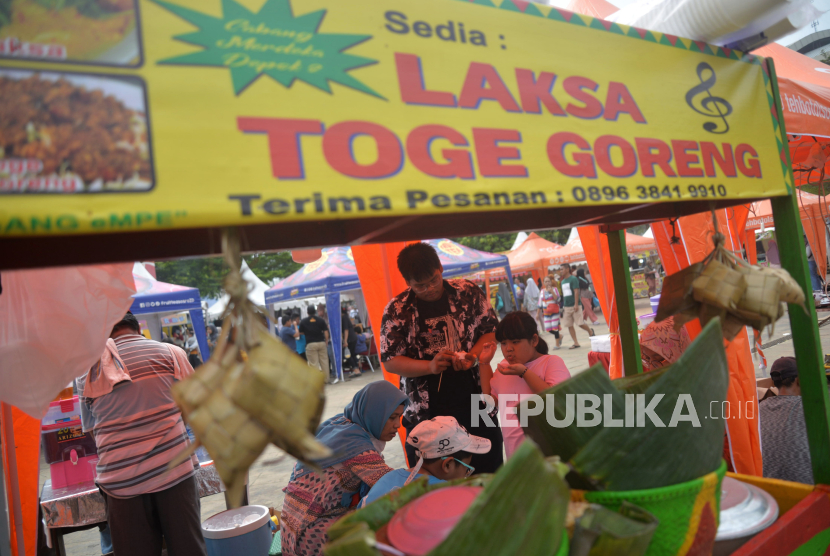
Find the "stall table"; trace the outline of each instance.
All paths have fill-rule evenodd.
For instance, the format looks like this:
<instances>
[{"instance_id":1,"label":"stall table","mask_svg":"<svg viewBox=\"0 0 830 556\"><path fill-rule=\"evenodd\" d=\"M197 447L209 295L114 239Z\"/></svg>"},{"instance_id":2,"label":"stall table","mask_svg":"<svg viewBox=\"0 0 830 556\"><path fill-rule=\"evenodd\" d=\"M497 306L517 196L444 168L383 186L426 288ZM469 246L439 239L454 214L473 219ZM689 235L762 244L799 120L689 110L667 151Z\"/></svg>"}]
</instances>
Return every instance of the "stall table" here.
<instances>
[{"instance_id":1,"label":"stall table","mask_svg":"<svg viewBox=\"0 0 830 556\"><path fill-rule=\"evenodd\" d=\"M55 548L56 556L61 556L65 554L63 537L69 534L90 529L106 522L106 514L103 496L95 485L88 483L75 485L53 490L50 479L43 484L40 500L43 521L51 546ZM198 484L200 498L224 492L225 488L212 461L202 463L195 476Z\"/></svg>"}]
</instances>

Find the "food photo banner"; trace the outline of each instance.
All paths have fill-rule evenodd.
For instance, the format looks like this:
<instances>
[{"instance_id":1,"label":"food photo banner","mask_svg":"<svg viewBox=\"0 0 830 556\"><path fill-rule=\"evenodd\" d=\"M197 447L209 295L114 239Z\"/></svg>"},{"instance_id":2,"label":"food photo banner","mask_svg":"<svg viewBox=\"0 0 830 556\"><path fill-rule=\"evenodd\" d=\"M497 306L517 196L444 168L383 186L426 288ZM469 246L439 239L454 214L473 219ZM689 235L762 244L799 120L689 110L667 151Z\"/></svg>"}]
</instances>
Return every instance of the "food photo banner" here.
<instances>
[{"instance_id":1,"label":"food photo banner","mask_svg":"<svg viewBox=\"0 0 830 556\"><path fill-rule=\"evenodd\" d=\"M0 0L0 233L6 237L145 230L367 217L713 199L746 199L788 194L788 175L782 160L782 141L765 60L697 42L623 26L520 0L368 0L354 4L321 0L93 0Z\"/></svg>"}]
</instances>

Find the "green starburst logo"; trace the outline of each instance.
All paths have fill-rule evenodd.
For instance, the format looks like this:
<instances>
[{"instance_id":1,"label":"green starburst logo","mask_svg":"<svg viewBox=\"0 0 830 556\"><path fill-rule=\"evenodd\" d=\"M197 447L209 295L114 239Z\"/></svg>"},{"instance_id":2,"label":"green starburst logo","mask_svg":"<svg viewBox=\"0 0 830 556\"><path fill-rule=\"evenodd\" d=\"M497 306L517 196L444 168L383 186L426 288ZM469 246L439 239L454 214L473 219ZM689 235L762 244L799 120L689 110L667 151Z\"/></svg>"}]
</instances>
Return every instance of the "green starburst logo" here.
<instances>
[{"instance_id":1,"label":"green starburst logo","mask_svg":"<svg viewBox=\"0 0 830 556\"><path fill-rule=\"evenodd\" d=\"M349 70L375 63L372 59L345 53L345 50L371 38L371 35L318 33L327 10L321 10L294 17L289 0L268 0L256 14L233 0L222 0L223 18L218 18L161 0L152 1L196 26L200 30L173 37L181 41L203 47L203 50L159 61L159 64L224 67L230 70L234 90L237 95L264 73L288 88L298 79L328 93L332 92L330 82L334 82L383 99L380 95L349 74Z\"/></svg>"}]
</instances>

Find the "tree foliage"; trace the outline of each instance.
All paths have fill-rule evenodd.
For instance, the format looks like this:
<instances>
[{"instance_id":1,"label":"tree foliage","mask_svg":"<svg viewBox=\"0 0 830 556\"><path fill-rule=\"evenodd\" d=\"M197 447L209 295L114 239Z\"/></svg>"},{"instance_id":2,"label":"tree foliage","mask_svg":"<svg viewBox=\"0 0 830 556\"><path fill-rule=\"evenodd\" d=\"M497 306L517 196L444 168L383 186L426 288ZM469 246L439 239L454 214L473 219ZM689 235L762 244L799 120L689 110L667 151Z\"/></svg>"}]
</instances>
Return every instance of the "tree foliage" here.
<instances>
[{"instance_id":1,"label":"tree foliage","mask_svg":"<svg viewBox=\"0 0 830 556\"><path fill-rule=\"evenodd\" d=\"M222 257L210 257L156 262L156 268L157 278L161 281L199 289L202 298L219 298L222 294L222 284L227 273L227 267ZM303 266L292 260L290 252L278 252L276 253L255 253L244 257L251 270L265 283L270 284L276 279L287 277Z\"/></svg>"},{"instance_id":2,"label":"tree foliage","mask_svg":"<svg viewBox=\"0 0 830 556\"><path fill-rule=\"evenodd\" d=\"M494 234L475 236L468 236L456 238L451 239L456 242L474 249L495 253L502 252L510 250L516 238L517 233L507 233L503 234ZM552 230L545 230L535 231L536 234L549 241L563 245L566 243L571 229L554 229Z\"/></svg>"},{"instance_id":3,"label":"tree foliage","mask_svg":"<svg viewBox=\"0 0 830 556\"><path fill-rule=\"evenodd\" d=\"M251 269L261 280L270 285L276 280L284 278L292 274L301 268L303 265L292 260L291 252L286 251L271 253L255 253L244 257L248 265Z\"/></svg>"}]
</instances>

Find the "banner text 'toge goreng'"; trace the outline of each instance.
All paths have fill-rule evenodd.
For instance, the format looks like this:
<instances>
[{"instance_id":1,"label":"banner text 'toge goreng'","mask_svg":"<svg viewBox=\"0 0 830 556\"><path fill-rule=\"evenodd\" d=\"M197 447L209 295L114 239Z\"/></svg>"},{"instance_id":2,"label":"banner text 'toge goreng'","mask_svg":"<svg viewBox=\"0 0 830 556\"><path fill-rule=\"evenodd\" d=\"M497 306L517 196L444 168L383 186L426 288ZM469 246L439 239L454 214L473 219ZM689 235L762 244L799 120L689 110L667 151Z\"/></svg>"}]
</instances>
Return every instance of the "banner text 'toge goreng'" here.
<instances>
[{"instance_id":1,"label":"banner text 'toge goreng'","mask_svg":"<svg viewBox=\"0 0 830 556\"><path fill-rule=\"evenodd\" d=\"M15 0L11 22L0 27L0 233L7 236L103 232L433 213L772 196L786 194L788 177L780 155L781 136L774 119L772 88L762 59L682 39L621 26L518 0L372 0L348 3L325 0L154 0L107 2L104 15L61 6L47 16L37 0ZM43 33L43 25L67 25L79 18L87 20L63 33Z\"/></svg>"}]
</instances>

